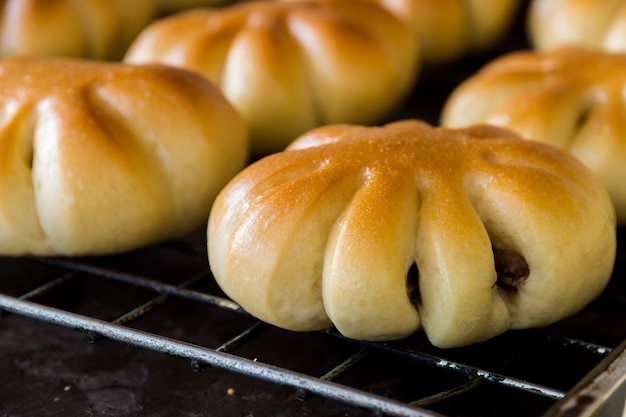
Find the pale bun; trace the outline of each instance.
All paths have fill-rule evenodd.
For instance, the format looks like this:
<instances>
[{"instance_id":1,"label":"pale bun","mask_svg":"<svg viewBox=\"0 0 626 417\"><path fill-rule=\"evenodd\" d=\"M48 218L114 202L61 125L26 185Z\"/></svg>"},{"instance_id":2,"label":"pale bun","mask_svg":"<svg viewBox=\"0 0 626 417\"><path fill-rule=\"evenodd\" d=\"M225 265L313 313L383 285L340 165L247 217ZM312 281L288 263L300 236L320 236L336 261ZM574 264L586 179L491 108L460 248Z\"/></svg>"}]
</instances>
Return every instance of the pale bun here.
<instances>
[{"instance_id":1,"label":"pale bun","mask_svg":"<svg viewBox=\"0 0 626 417\"><path fill-rule=\"evenodd\" d=\"M295 2L261 1L244 2L216 9L198 9L164 18L147 27L129 49L124 61L131 63L159 62L194 70L216 83L230 101L241 113L250 129L252 153L260 156L282 150L297 136L314 127L330 123L373 123L379 121L399 105L411 90L419 67L417 42L407 26L382 7L359 0L304 0Z\"/></svg>"},{"instance_id":2,"label":"pale bun","mask_svg":"<svg viewBox=\"0 0 626 417\"><path fill-rule=\"evenodd\" d=\"M539 51L545 51L559 47L577 45L585 47L610 51L626 51L626 0L533 0L530 4L527 17L528 33L532 46Z\"/></svg>"},{"instance_id":3,"label":"pale bun","mask_svg":"<svg viewBox=\"0 0 626 417\"><path fill-rule=\"evenodd\" d=\"M212 208L207 231L209 263L216 280L225 293L253 315L272 324L295 331L320 330L334 325L345 336L356 339L385 340L403 338L422 328L433 344L440 347L462 346L488 339L508 330L547 325L579 311L602 291L611 275L616 249L615 217L611 200L595 176L576 158L549 145L521 139L505 129L481 126L460 130L437 129L418 121L401 121L381 127L338 125L318 128L297 139L286 151L269 156L247 167L223 189ZM406 278L415 263L420 276L416 279Z\"/></svg>"},{"instance_id":4,"label":"pale bun","mask_svg":"<svg viewBox=\"0 0 626 417\"><path fill-rule=\"evenodd\" d=\"M219 191L245 164L248 156L245 125L240 117L216 88L203 78L190 72L165 66L137 66L58 58L7 58L0 62L0 168L0 253L4 255L87 255L117 253L173 237L184 235L205 225L212 202Z\"/></svg>"},{"instance_id":5,"label":"pale bun","mask_svg":"<svg viewBox=\"0 0 626 417\"><path fill-rule=\"evenodd\" d=\"M509 128L526 138L552 144L570 152L581 160L600 178L612 197L616 208L618 223L626 225L626 128L623 92L626 87L626 54L611 53L579 47L565 47L542 53L529 51L517 52L495 59L455 89L445 103L441 120L442 126L459 127L480 123L488 123Z\"/></svg>"}]
</instances>

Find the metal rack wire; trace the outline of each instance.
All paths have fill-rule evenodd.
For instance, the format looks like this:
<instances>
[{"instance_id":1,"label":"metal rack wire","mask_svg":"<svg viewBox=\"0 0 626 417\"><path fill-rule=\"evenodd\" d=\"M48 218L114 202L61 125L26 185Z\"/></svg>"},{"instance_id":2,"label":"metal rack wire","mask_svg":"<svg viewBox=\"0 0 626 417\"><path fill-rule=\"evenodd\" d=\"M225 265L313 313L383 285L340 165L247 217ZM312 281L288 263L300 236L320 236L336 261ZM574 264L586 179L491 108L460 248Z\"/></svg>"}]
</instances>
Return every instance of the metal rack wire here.
<instances>
[{"instance_id":1,"label":"metal rack wire","mask_svg":"<svg viewBox=\"0 0 626 417\"><path fill-rule=\"evenodd\" d=\"M353 346L348 353L323 375L311 375L279 364L265 363L238 353L241 348L251 343L273 328L250 317L235 303L223 296L215 286L199 290L193 287L213 282L208 267L201 267L187 275L178 277L175 283L159 279L157 273L143 271L147 257L129 253L126 258L138 273L116 268L111 259L32 258L21 260L52 271L47 278L34 287L16 294L5 289L0 292L0 310L83 332L88 343L108 339L188 360L195 371L209 366L294 389L302 400L316 395L380 415L399 416L460 416L464 414L449 407L448 403L489 390L513 392L525 402L537 402L540 416L622 415L626 393L626 341L626 331L616 311L626 316L626 292L616 276L612 285L589 309L600 320L610 316L615 324L603 332L612 336L609 344L576 338L586 319L584 312L552 328L508 333L492 341L465 349L440 350L428 345L420 334L413 339L390 343L363 342L346 339L332 330L317 333L324 338ZM215 346L207 346L162 335L133 324L176 299L196 303L204 309L226 311L246 318L249 324ZM379 358L393 358L409 368L414 366L434 372L437 378L453 380L442 385L442 389L432 392L428 389L402 396L395 393L378 393L370 388L340 381L347 375L358 372L359 363L371 356ZM56 307L45 298L60 292L75 281L107 281L123 292L128 288L136 288L147 294L144 300L116 317L104 319L92 314ZM157 246L158 250L174 252L179 263L169 263L173 269L192 258L197 261L204 258L203 246L181 241ZM565 358L556 373L571 372L573 376L550 385L550 370L544 367L555 357ZM625 256L620 252L614 274L623 275ZM546 351L554 351L552 358L540 358ZM511 352L495 359L494 352ZM615 305L608 311L603 311L608 303ZM520 366L511 369L512 362L519 362ZM511 410L518 406L512 401ZM12 259L0 259L1 263Z\"/></svg>"}]
</instances>

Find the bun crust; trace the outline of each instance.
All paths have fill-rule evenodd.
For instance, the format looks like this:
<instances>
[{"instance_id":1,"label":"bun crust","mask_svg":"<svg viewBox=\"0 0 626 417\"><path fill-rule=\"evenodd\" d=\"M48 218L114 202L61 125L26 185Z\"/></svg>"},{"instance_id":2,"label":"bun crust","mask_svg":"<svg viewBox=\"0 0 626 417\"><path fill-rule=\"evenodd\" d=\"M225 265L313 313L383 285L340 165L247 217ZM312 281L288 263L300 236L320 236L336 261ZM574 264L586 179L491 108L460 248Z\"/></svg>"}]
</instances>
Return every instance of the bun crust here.
<instances>
[{"instance_id":1,"label":"bun crust","mask_svg":"<svg viewBox=\"0 0 626 417\"><path fill-rule=\"evenodd\" d=\"M147 27L129 49L124 61L132 63L160 62L195 70L216 83L230 101L242 114L250 129L253 155L263 155L281 150L300 134L314 127L330 123L376 123L400 103L410 90L417 75L418 63L417 42L407 27L382 7L359 0L305 0L296 2L259 1L242 3L217 9L199 9L162 19Z\"/></svg>"},{"instance_id":2,"label":"bun crust","mask_svg":"<svg viewBox=\"0 0 626 417\"><path fill-rule=\"evenodd\" d=\"M589 0L533 0L528 10L527 22L529 38L535 49L545 51L564 46L583 46L589 48L611 51L626 51L626 0L605 0L601 1Z\"/></svg>"},{"instance_id":3,"label":"bun crust","mask_svg":"<svg viewBox=\"0 0 626 417\"><path fill-rule=\"evenodd\" d=\"M617 211L618 223L626 225L626 188L623 183L626 173L626 130L623 91L626 86L626 54L615 54L578 47L568 47L543 53L531 52L518 52L496 59L454 90L444 107L442 115L442 126L459 127L480 123L488 123L508 128L527 138L549 143L569 151L584 162L600 178L612 197Z\"/></svg>"},{"instance_id":4,"label":"bun crust","mask_svg":"<svg viewBox=\"0 0 626 417\"><path fill-rule=\"evenodd\" d=\"M214 86L200 76L183 70L159 66L133 66L66 59L7 58L0 63L0 251L4 255L38 254L43 255L83 255L121 252L193 231L205 224L213 200L219 191L245 164L248 157L245 126L240 117Z\"/></svg>"},{"instance_id":5,"label":"bun crust","mask_svg":"<svg viewBox=\"0 0 626 417\"><path fill-rule=\"evenodd\" d=\"M207 230L209 263L217 281L226 294L254 316L289 330L306 331L335 326L342 334L355 339L386 340L405 337L422 327L433 344L442 347L461 346L485 340L512 328L543 326L577 312L601 292L611 275L615 254L615 218L610 199L596 177L574 157L548 145L520 139L505 129L483 126L459 130L436 129L420 121L402 121L379 127L339 125L317 128L299 138L282 153L271 155L247 167L222 190L212 209ZM407 279L413 264L420 276Z\"/></svg>"}]
</instances>

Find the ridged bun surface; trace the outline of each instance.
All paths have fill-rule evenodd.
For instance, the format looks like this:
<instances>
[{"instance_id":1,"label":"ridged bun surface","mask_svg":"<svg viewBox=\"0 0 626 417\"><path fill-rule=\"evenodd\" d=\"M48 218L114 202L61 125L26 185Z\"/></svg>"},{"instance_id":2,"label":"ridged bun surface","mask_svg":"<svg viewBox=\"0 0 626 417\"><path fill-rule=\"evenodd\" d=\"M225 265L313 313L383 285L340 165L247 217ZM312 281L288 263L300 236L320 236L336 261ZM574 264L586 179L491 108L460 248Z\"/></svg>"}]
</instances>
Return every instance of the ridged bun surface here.
<instances>
[{"instance_id":1,"label":"ridged bun surface","mask_svg":"<svg viewBox=\"0 0 626 417\"><path fill-rule=\"evenodd\" d=\"M0 62L0 251L2 255L90 255L122 252L165 239L183 235L206 225L211 205L218 192L245 165L248 156L245 123L216 88L201 76L184 70L161 66L136 66L69 59L23 58L7 58Z\"/></svg>"},{"instance_id":2,"label":"ridged bun surface","mask_svg":"<svg viewBox=\"0 0 626 417\"><path fill-rule=\"evenodd\" d=\"M546 144L521 139L507 130L482 125L460 130L438 129L419 121L406 120L379 127L336 125L317 128L298 138L284 151L262 159L244 169L222 190L212 209L207 230L209 263L216 280L226 294L254 316L277 326L302 332L334 326L347 337L370 340L387 340L405 337L422 328L432 343L441 347L463 346L493 337L507 330L548 325L580 310L601 292L611 275L616 251L615 215L608 195L593 173L571 155Z\"/></svg>"},{"instance_id":3,"label":"ridged bun surface","mask_svg":"<svg viewBox=\"0 0 626 417\"><path fill-rule=\"evenodd\" d=\"M280 151L299 135L312 128L329 123L376 123L398 106L411 90L419 68L417 41L408 27L383 7L360 0L304 0L296 2L256 1L239 3L215 9L198 9L164 18L147 27L129 49L124 61L132 63L159 62L194 70L212 80L243 116L250 128L252 152L258 156Z\"/></svg>"},{"instance_id":4,"label":"ridged bun surface","mask_svg":"<svg viewBox=\"0 0 626 417\"><path fill-rule=\"evenodd\" d=\"M542 53L530 51L517 52L495 59L456 88L449 97L443 108L441 124L448 127L461 127L483 122L509 128L525 138L546 142L568 151L584 162L601 180L610 193L616 208L618 223L626 225L626 187L623 182L626 177L626 101L624 94L626 87L626 53L612 53L580 47L565 47Z\"/></svg>"}]
</instances>

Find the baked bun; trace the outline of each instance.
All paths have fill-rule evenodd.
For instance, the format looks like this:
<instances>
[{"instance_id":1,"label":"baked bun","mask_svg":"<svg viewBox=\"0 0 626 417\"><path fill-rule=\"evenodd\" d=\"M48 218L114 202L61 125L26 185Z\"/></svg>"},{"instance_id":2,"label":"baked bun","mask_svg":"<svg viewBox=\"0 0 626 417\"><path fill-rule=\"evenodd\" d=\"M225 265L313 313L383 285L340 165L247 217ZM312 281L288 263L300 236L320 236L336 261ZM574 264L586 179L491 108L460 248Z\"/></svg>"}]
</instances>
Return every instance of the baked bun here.
<instances>
[{"instance_id":1,"label":"baked bun","mask_svg":"<svg viewBox=\"0 0 626 417\"><path fill-rule=\"evenodd\" d=\"M0 57L19 55L58 56L113 60L121 59L124 53L132 41L148 23L154 18L157 11L153 0L7 0L0 3Z\"/></svg>"},{"instance_id":2,"label":"baked bun","mask_svg":"<svg viewBox=\"0 0 626 417\"><path fill-rule=\"evenodd\" d=\"M493 47L502 40L512 25L518 12L521 8L521 0L369 0L380 4L387 8L400 18L404 20L414 29L419 40L422 58L425 63L443 63L457 60L467 55L485 51Z\"/></svg>"},{"instance_id":3,"label":"baked bun","mask_svg":"<svg viewBox=\"0 0 626 417\"><path fill-rule=\"evenodd\" d=\"M297 139L285 151L264 158L247 167L222 190L213 206L207 230L209 263L216 280L226 294L254 316L277 326L296 331L323 329L333 325L345 336L358 339L379 340L403 338L422 327L433 344L440 347L460 346L482 341L510 329L544 326L579 311L605 288L613 267L616 247L614 212L609 197L597 178L572 155L545 144L521 139L501 128L480 126L459 130L436 129L422 122L409 120L378 127L339 125L317 128Z\"/></svg>"},{"instance_id":4,"label":"baked bun","mask_svg":"<svg viewBox=\"0 0 626 417\"><path fill-rule=\"evenodd\" d=\"M458 87L447 100L442 113L442 126L459 127L482 123L488 123L506 127L515 131L523 137L549 143L569 151L591 168L601 179L612 197L616 207L618 223L626 225L626 188L623 183L626 178L626 128L623 92L626 87L626 54L614 54L575 47L569 47L542 53L525 51L513 53L493 61Z\"/></svg>"},{"instance_id":5,"label":"baked bun","mask_svg":"<svg viewBox=\"0 0 626 417\"><path fill-rule=\"evenodd\" d=\"M220 189L245 165L247 156L245 124L219 91L202 77L187 71L163 66L138 66L57 58L14 58L0 61L0 226L0 253L4 255L86 255L122 252L168 238L188 233L206 225L211 204Z\"/></svg>"},{"instance_id":6,"label":"baked bun","mask_svg":"<svg viewBox=\"0 0 626 417\"><path fill-rule=\"evenodd\" d=\"M568 45L576 45L610 51L626 51L626 0L533 0L530 4L527 17L529 38L534 48L540 51L544 51Z\"/></svg>"},{"instance_id":7,"label":"baked bun","mask_svg":"<svg viewBox=\"0 0 626 417\"><path fill-rule=\"evenodd\" d=\"M195 70L219 85L225 95L244 117L250 129L252 153L258 156L281 150L298 135L314 127L330 123L372 123L378 121L398 105L409 92L417 75L418 59L417 43L408 28L382 7L359 0L305 0L296 2L257 1L240 3L217 9L199 9L165 18L148 26L129 49L124 61L132 63L159 62Z\"/></svg>"}]
</instances>

